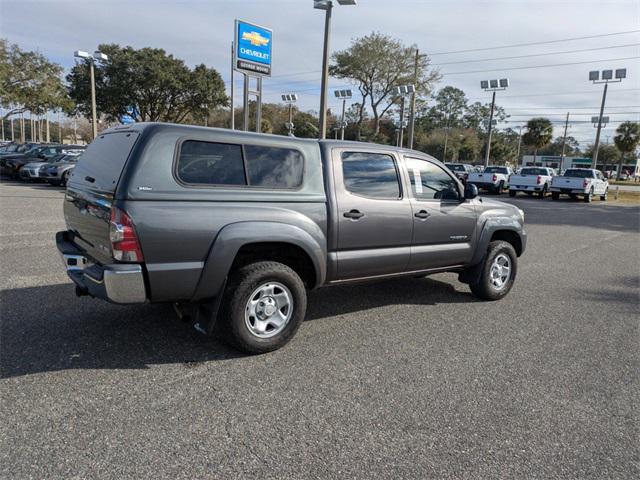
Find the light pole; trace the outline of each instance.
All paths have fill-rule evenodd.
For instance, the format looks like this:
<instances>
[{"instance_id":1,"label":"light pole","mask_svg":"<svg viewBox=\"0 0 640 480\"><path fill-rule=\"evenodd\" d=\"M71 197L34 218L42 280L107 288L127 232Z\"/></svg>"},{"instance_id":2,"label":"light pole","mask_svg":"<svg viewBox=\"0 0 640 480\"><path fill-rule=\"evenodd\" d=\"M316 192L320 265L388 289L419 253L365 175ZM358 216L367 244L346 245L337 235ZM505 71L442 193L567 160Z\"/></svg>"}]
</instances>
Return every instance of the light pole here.
<instances>
[{"instance_id":1,"label":"light pole","mask_svg":"<svg viewBox=\"0 0 640 480\"><path fill-rule=\"evenodd\" d=\"M108 60L108 56L100 51L95 51L93 56L84 51L79 50L74 52L74 57L83 59L89 63L90 69L91 96L92 110L92 138L97 137L97 120L96 103L95 80L95 69L94 65L96 61L104 61Z\"/></svg>"},{"instance_id":2,"label":"light pole","mask_svg":"<svg viewBox=\"0 0 640 480\"><path fill-rule=\"evenodd\" d=\"M399 131L399 135L397 144L399 148L402 148L403 141L404 125L405 97L409 94L413 94L415 91L415 86L412 84L408 85L404 85L396 87L394 93L401 98L400 121Z\"/></svg>"},{"instance_id":3,"label":"light pole","mask_svg":"<svg viewBox=\"0 0 640 480\"><path fill-rule=\"evenodd\" d=\"M604 84L604 87L600 111L597 124L597 129L592 162L592 168L596 170L599 147L603 115L607 91L609 83L619 83L626 78L626 68L624 68L615 70L615 80L613 79L614 75L611 69L599 71L589 71L589 80L594 84Z\"/></svg>"},{"instance_id":4,"label":"light pole","mask_svg":"<svg viewBox=\"0 0 640 480\"><path fill-rule=\"evenodd\" d=\"M352 90L348 89L343 90L335 90L334 93L337 98L342 100L342 108L340 125L339 127L341 140L344 140L344 136L346 124L345 120L346 108L346 101L352 98Z\"/></svg>"},{"instance_id":5,"label":"light pole","mask_svg":"<svg viewBox=\"0 0 640 480\"><path fill-rule=\"evenodd\" d=\"M327 126L327 94L329 62L330 38L331 17L333 5L333 0L314 0L314 8L326 11L325 12L324 41L323 50L323 61L321 87L321 97L319 117L319 139L325 139ZM341 5L356 5L358 0L336 0Z\"/></svg>"},{"instance_id":6,"label":"light pole","mask_svg":"<svg viewBox=\"0 0 640 480\"><path fill-rule=\"evenodd\" d=\"M288 132L288 136L294 136L294 130L295 128L293 122L293 105L298 100L297 94L282 94L281 97L284 102L288 104L289 108L289 120L287 124Z\"/></svg>"},{"instance_id":7,"label":"light pole","mask_svg":"<svg viewBox=\"0 0 640 480\"><path fill-rule=\"evenodd\" d=\"M481 81L481 88L487 91L492 91L492 98L490 114L488 126L487 145L485 155L484 167L487 168L489 161L493 121L493 117L495 106L496 91L501 90L506 90L509 86L509 79L505 78L499 80L495 79L491 80L485 80Z\"/></svg>"}]
</instances>

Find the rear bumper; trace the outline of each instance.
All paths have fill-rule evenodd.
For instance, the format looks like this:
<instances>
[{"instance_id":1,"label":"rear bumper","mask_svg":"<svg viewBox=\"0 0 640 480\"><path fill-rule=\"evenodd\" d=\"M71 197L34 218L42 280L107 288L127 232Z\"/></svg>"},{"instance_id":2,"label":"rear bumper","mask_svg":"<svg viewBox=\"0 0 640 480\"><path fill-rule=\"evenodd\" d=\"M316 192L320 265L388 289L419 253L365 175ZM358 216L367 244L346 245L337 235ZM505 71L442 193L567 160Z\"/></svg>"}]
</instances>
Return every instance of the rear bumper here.
<instances>
[{"instance_id":1,"label":"rear bumper","mask_svg":"<svg viewBox=\"0 0 640 480\"><path fill-rule=\"evenodd\" d=\"M583 189L575 189L556 187L552 186L550 189L551 192L555 192L563 194L583 194L588 193Z\"/></svg>"},{"instance_id":2,"label":"rear bumper","mask_svg":"<svg viewBox=\"0 0 640 480\"><path fill-rule=\"evenodd\" d=\"M518 191L522 191L537 192L541 191L543 189L544 185L529 186L523 185L510 185L508 190Z\"/></svg>"},{"instance_id":3,"label":"rear bumper","mask_svg":"<svg viewBox=\"0 0 640 480\"><path fill-rule=\"evenodd\" d=\"M69 277L76 284L79 294L84 294L118 304L138 304L147 302L147 297L142 266L137 264L116 264L108 265L90 264L90 260L84 254L72 241L72 237L69 231L64 231L56 233L56 243Z\"/></svg>"},{"instance_id":4,"label":"rear bumper","mask_svg":"<svg viewBox=\"0 0 640 480\"><path fill-rule=\"evenodd\" d=\"M487 182L480 182L468 180L467 182L476 186L477 188L482 189L489 190L498 188L498 185L493 183Z\"/></svg>"}]
</instances>

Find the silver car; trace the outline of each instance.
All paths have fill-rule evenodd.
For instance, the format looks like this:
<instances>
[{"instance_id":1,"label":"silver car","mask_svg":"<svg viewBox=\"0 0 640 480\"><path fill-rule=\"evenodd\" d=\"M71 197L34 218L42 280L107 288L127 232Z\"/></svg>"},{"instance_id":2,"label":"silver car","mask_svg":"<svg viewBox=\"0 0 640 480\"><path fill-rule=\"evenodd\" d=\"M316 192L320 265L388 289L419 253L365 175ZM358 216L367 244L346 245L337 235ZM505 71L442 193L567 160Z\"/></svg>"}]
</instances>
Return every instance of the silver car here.
<instances>
[{"instance_id":1,"label":"silver car","mask_svg":"<svg viewBox=\"0 0 640 480\"><path fill-rule=\"evenodd\" d=\"M81 155L71 154L73 155L66 155L60 159L53 163L50 163L45 166L42 174L45 180L50 184L56 186L66 186L67 181L72 171L75 167Z\"/></svg>"},{"instance_id":2,"label":"silver car","mask_svg":"<svg viewBox=\"0 0 640 480\"><path fill-rule=\"evenodd\" d=\"M75 162L83 150L72 150L62 154L52 157L46 161L34 162L30 162L20 169L20 177L25 180L30 181L48 181L49 177L49 168L53 165L63 162L68 163L72 158Z\"/></svg>"}]
</instances>

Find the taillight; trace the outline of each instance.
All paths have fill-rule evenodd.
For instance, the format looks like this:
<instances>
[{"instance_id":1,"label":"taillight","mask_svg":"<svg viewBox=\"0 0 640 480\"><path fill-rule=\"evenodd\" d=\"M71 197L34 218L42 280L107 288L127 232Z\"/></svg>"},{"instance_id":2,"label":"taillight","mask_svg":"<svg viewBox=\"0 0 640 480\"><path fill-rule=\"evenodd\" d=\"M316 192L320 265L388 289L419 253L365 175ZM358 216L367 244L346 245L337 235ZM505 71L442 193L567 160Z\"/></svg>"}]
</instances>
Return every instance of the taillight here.
<instances>
[{"instance_id":1,"label":"taillight","mask_svg":"<svg viewBox=\"0 0 640 480\"><path fill-rule=\"evenodd\" d=\"M114 258L119 261L128 262L140 262L144 261L139 240L138 240L134 225L130 217L124 211L112 206L110 221L109 232L112 253Z\"/></svg>"},{"instance_id":2,"label":"taillight","mask_svg":"<svg viewBox=\"0 0 640 480\"><path fill-rule=\"evenodd\" d=\"M494 174L492 178L492 181L495 182L497 181L497 175Z\"/></svg>"},{"instance_id":3,"label":"taillight","mask_svg":"<svg viewBox=\"0 0 640 480\"><path fill-rule=\"evenodd\" d=\"M463 177L466 181L468 178L468 173L464 173L463 176Z\"/></svg>"},{"instance_id":4,"label":"taillight","mask_svg":"<svg viewBox=\"0 0 640 480\"><path fill-rule=\"evenodd\" d=\"M541 184L542 179L541 176L537 176L536 182L538 185Z\"/></svg>"},{"instance_id":5,"label":"taillight","mask_svg":"<svg viewBox=\"0 0 640 480\"><path fill-rule=\"evenodd\" d=\"M588 185L588 180L585 178L583 181L583 188L586 188Z\"/></svg>"}]
</instances>

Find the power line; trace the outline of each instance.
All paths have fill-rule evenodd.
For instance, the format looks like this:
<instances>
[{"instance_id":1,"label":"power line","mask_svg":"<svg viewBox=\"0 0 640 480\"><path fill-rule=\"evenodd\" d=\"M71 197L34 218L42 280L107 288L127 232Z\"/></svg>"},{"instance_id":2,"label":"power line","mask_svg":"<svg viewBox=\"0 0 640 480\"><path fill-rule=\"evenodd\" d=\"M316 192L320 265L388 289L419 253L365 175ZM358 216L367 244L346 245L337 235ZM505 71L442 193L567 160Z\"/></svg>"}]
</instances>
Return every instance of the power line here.
<instances>
[{"instance_id":1,"label":"power line","mask_svg":"<svg viewBox=\"0 0 640 480\"><path fill-rule=\"evenodd\" d=\"M444 52L429 53L430 56L453 54L482 51L527 46L548 44L565 42L570 41L588 39L605 37L628 34L640 32L640 30L633 30L629 31L616 32L605 34L586 36L561 39L544 41L515 44L500 46L478 48Z\"/></svg>"},{"instance_id":2,"label":"power line","mask_svg":"<svg viewBox=\"0 0 640 480\"><path fill-rule=\"evenodd\" d=\"M530 66L512 67L482 70L441 73L442 76L466 74L494 72L500 72L514 70L519 70L539 68L550 68L555 67L576 65L619 61L636 59L640 58L639 56L630 57L607 59L603 59L587 61L555 64L540 65Z\"/></svg>"},{"instance_id":3,"label":"power line","mask_svg":"<svg viewBox=\"0 0 640 480\"><path fill-rule=\"evenodd\" d=\"M439 66L457 64L482 62L504 60L518 59L554 55L567 54L602 50L628 47L640 45L639 43L628 44L593 48L572 50L557 52L552 52L533 54L503 57L488 58L439 63L437 64L432 64L432 66Z\"/></svg>"}]
</instances>

